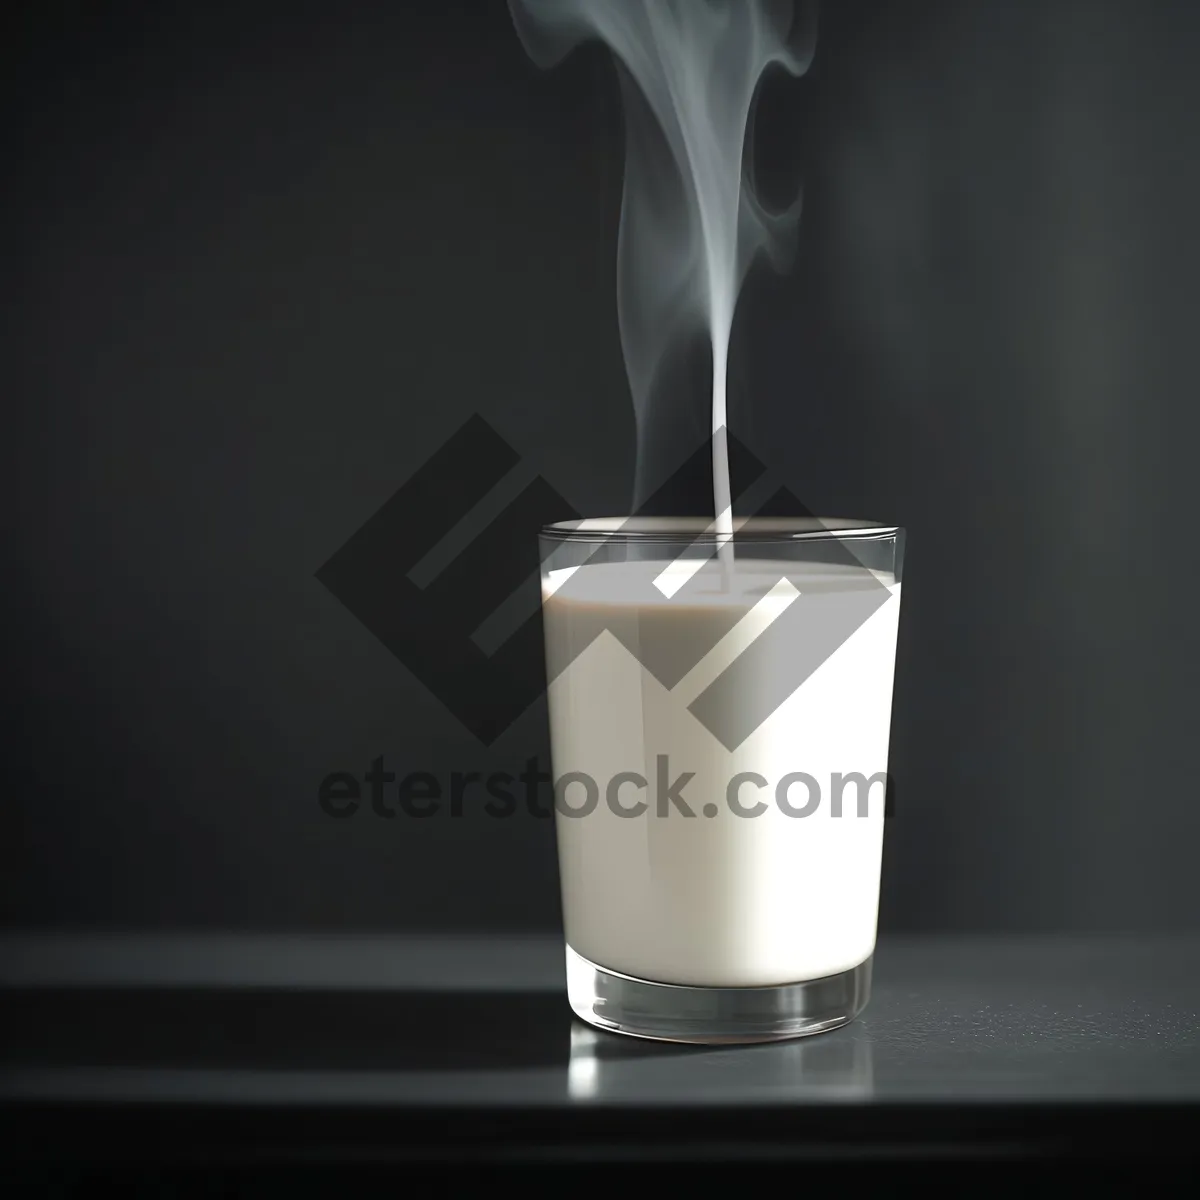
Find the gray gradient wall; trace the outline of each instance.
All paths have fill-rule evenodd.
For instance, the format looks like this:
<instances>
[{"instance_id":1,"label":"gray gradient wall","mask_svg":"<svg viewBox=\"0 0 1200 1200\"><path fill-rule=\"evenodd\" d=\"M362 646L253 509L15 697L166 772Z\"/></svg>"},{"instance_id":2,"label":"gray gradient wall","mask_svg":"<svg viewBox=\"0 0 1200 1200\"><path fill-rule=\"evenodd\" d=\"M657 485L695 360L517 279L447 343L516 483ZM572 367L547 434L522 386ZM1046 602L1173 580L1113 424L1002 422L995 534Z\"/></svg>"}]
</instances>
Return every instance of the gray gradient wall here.
<instances>
[{"instance_id":1,"label":"gray gradient wall","mask_svg":"<svg viewBox=\"0 0 1200 1200\"><path fill-rule=\"evenodd\" d=\"M547 749L541 704L486 750L314 579L314 571L475 411L582 512L619 512L629 501L634 433L616 326L614 259L623 152L617 84L599 50L546 75L527 62L501 2L429 4L31 6L5 41L0 249L5 541L3 918L8 925L330 929L553 928L559 919L552 822L524 814L496 821L469 802L462 817L331 820L317 805L319 781L333 770L363 774L377 755L394 771L515 771ZM1200 7L1182 2L844 2L824 5L817 58L808 77L771 83L757 135L768 195L806 184L799 259L788 278L752 277L737 318L731 372L733 427L814 510L902 522L911 531L893 726L897 808L886 839L883 927L893 929L1157 929L1200 925L1193 745L1200 568L1191 544L1200 270Z\"/></svg>"}]
</instances>

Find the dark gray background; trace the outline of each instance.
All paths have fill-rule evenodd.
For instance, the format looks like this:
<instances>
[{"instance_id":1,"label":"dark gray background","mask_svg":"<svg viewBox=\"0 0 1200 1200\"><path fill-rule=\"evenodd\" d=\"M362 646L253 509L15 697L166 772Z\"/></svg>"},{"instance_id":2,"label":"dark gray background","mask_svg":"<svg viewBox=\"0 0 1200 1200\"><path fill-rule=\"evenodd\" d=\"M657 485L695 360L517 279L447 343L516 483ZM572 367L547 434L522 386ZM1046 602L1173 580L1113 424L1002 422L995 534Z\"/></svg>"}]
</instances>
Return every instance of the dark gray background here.
<instances>
[{"instance_id":1,"label":"dark gray background","mask_svg":"<svg viewBox=\"0 0 1200 1200\"><path fill-rule=\"evenodd\" d=\"M622 149L616 81L602 52L583 52L549 75L528 63L499 3L31 5L4 38L0 360L6 524L3 916L7 925L317 929L552 928L559 919L552 823L526 816L332 821L316 804L321 777L384 757L391 770L511 770L547 749L541 705L486 751L312 578L315 571L472 412L479 412L582 512L620 512L629 502L633 426L617 335L614 267ZM1180 3L848 1L824 5L817 58L806 79L771 83L758 136L769 195L806 184L799 259L787 279L753 276L739 312L732 361L733 427L813 510L902 522L910 536L891 755L899 802L886 839L884 929L1136 929L1196 927L1200 917L1193 760L1198 570L1188 532L1197 428L1200 7Z\"/></svg>"}]
</instances>

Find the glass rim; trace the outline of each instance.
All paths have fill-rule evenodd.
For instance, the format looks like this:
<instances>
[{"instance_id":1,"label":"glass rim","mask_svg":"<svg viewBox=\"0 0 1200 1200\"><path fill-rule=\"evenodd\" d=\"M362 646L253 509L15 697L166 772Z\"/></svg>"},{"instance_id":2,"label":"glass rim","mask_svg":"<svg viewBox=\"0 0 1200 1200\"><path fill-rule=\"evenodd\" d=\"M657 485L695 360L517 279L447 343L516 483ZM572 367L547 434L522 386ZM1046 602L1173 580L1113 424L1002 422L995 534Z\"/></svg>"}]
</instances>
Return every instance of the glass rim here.
<instances>
[{"instance_id":1,"label":"glass rim","mask_svg":"<svg viewBox=\"0 0 1200 1200\"><path fill-rule=\"evenodd\" d=\"M541 538L567 543L607 543L624 541L629 543L680 542L784 542L805 541L884 540L898 537L904 531L900 526L856 518L780 517L733 517L733 534L716 529L714 518L704 517L627 517L584 518L547 524L540 529Z\"/></svg>"}]
</instances>

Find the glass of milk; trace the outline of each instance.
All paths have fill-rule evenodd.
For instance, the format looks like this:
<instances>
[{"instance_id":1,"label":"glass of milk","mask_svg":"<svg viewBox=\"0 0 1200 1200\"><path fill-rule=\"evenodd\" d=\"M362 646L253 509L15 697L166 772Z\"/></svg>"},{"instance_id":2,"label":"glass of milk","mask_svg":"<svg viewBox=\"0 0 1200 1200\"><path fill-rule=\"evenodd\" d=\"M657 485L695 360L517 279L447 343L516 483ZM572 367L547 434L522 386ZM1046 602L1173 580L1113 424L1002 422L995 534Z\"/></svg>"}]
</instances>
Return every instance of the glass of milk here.
<instances>
[{"instance_id":1,"label":"glass of milk","mask_svg":"<svg viewBox=\"0 0 1200 1200\"><path fill-rule=\"evenodd\" d=\"M597 1027L646 1038L701 1043L769 1041L828 1030L851 1021L867 1003L876 933L892 696L903 556L902 529L856 520L750 518L719 532L703 518L613 518L567 522L543 528L540 540L552 761L570 1005L579 1017Z\"/></svg>"}]
</instances>

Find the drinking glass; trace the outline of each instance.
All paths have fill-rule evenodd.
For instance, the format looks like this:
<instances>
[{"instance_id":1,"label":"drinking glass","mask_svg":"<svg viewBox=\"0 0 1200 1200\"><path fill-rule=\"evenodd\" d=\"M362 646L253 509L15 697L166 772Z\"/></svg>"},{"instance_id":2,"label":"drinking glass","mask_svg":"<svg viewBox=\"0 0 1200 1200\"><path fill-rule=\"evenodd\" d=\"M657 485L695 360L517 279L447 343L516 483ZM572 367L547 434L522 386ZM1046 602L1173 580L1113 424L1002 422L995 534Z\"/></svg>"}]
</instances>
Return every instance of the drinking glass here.
<instances>
[{"instance_id":1,"label":"drinking glass","mask_svg":"<svg viewBox=\"0 0 1200 1200\"><path fill-rule=\"evenodd\" d=\"M869 998L888 784L887 767L904 538L900 528L861 520L747 518L722 531L704 518L585 519L547 526L541 531L542 591L555 811L570 1004L580 1019L601 1028L661 1041L767 1042L832 1029L855 1018Z\"/></svg>"}]
</instances>

